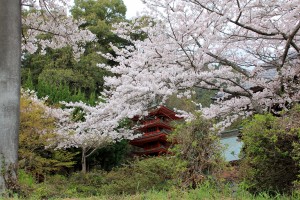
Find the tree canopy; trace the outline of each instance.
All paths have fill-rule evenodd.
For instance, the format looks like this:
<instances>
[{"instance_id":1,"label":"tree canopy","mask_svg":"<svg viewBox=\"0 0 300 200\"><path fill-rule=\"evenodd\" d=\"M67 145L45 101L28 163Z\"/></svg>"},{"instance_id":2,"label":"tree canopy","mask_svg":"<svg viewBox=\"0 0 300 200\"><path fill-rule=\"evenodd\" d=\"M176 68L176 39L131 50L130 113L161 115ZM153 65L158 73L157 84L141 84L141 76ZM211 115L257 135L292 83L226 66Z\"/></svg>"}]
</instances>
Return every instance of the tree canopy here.
<instances>
[{"instance_id":1,"label":"tree canopy","mask_svg":"<svg viewBox=\"0 0 300 200\"><path fill-rule=\"evenodd\" d=\"M111 90L106 93L109 98L108 102L104 107L110 108L111 115L127 117L143 114L147 107L158 100L164 102L172 93L181 92L185 96L190 97L189 89L195 87L219 91L216 102L207 108L200 109L207 118L224 118L219 125L223 127L228 126L235 119L266 111L271 111L275 112L281 109L288 109L289 105L300 100L299 84L299 33L300 25L299 16L300 2L287 0L263 1L248 1L244 0L234 1L178 0L153 0L145 2L150 10L147 14L154 20L148 26L138 29L134 28L140 24L138 20L134 23L120 23L117 32L119 36L130 41L132 45L124 48L112 47L117 56L106 56L119 64L113 67L105 67L119 76L106 78L106 84ZM131 38L130 35L141 31L147 33L147 38L142 40ZM99 108L98 116L102 116L101 112Z\"/></svg>"}]
</instances>

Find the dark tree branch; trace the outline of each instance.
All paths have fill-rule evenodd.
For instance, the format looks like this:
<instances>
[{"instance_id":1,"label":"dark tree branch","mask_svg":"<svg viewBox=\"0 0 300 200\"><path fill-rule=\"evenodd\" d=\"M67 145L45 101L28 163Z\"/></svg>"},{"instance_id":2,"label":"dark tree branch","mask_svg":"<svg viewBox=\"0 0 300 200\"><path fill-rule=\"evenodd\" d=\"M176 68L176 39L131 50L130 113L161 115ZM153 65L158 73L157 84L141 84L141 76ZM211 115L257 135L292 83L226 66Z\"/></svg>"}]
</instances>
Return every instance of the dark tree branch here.
<instances>
[{"instance_id":1,"label":"dark tree branch","mask_svg":"<svg viewBox=\"0 0 300 200\"><path fill-rule=\"evenodd\" d=\"M213 83L207 80L200 80L202 81L208 85L214 87L209 89L221 90L221 89L226 93L231 94L235 96L245 96L250 98L252 95L247 92L244 93L244 92L233 91L226 88L222 88L221 86L217 86ZM194 87L198 87L197 85ZM202 87L201 85L200 87Z\"/></svg>"},{"instance_id":2,"label":"dark tree branch","mask_svg":"<svg viewBox=\"0 0 300 200\"><path fill-rule=\"evenodd\" d=\"M241 27L256 33L262 35L268 36L272 36L279 35L279 32L272 32L270 33L262 31L250 26L248 26L237 21L238 20L233 20L229 18L227 18L228 21ZM204 9L210 12L215 13L221 16L224 16L224 14L209 8L198 1L196 0L192 0L194 1L190 1L198 5Z\"/></svg>"},{"instance_id":3,"label":"dark tree branch","mask_svg":"<svg viewBox=\"0 0 300 200\"><path fill-rule=\"evenodd\" d=\"M282 62L280 68L282 68L285 63L289 49L291 45L291 43L293 40L297 32L299 31L300 27L300 22L298 22L298 23L293 31L288 38L285 48L285 50L282 58Z\"/></svg>"},{"instance_id":4,"label":"dark tree branch","mask_svg":"<svg viewBox=\"0 0 300 200\"><path fill-rule=\"evenodd\" d=\"M214 58L219 61L220 64L226 65L231 67L235 70L249 78L250 77L248 71L242 68L236 64L224 58L221 58L221 57L214 54L210 52L207 52L206 54ZM203 47L201 45L195 37L194 39L199 48Z\"/></svg>"}]
</instances>

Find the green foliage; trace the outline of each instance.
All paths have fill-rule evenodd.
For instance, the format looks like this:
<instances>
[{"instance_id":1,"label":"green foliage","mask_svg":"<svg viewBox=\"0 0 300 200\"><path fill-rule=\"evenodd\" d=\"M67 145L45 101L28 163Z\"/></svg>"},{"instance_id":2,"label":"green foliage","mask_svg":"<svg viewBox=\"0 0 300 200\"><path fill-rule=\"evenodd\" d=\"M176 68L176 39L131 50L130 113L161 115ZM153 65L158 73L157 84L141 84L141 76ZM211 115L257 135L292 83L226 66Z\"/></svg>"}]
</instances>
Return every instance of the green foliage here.
<instances>
[{"instance_id":1,"label":"green foliage","mask_svg":"<svg viewBox=\"0 0 300 200\"><path fill-rule=\"evenodd\" d=\"M22 188L25 188L28 199L68 198L98 196L108 195L133 194L144 192L151 190L169 190L174 184L173 179L177 172L178 160L169 157L165 157L154 157L141 160L137 160L125 166L113 169L112 171L108 172L97 170L85 174L79 173L75 173L68 177L60 176L62 175L47 176L44 182L38 184L34 182L30 175L25 173L25 171L21 171L20 181Z\"/></svg>"},{"instance_id":2,"label":"green foliage","mask_svg":"<svg viewBox=\"0 0 300 200\"><path fill-rule=\"evenodd\" d=\"M26 186L28 189L26 199L30 199L34 200L39 199L64 199L68 198L77 199L95 200L102 199L129 200L139 199L156 200L162 200L169 199L176 200L215 199L231 199L254 200L296 200L300 199L300 191L295 191L289 195L278 194L271 196L266 193L260 193L256 195L252 195L242 187L227 185L222 185L222 186L211 183L211 181L206 181L200 186L194 189L185 189L172 186L162 190L152 188L146 191L140 191L134 194L120 193L122 194L108 193L104 194L101 188L103 184L106 184L106 180L107 172L95 171L83 175L79 173L73 175L69 178L59 175L52 176L47 178L47 181L38 184L34 183L32 178L26 173L22 172L19 177L19 181L22 187ZM119 180L127 183L126 176L124 180Z\"/></svg>"},{"instance_id":3,"label":"green foliage","mask_svg":"<svg viewBox=\"0 0 300 200\"><path fill-rule=\"evenodd\" d=\"M131 147L126 140L123 140L118 142L114 143L107 144L107 146L102 147L94 151L91 155L87 157L86 162L86 166L88 171L99 170L111 171L114 168L119 167L130 159L130 155ZM82 170L82 155L77 154L74 158L77 164L75 165L74 166L74 171L81 170ZM70 149L71 153L73 151L77 152L78 151L82 151L82 149L74 148Z\"/></svg>"},{"instance_id":4,"label":"green foliage","mask_svg":"<svg viewBox=\"0 0 300 200\"><path fill-rule=\"evenodd\" d=\"M202 103L200 104L204 107L209 107L212 102L212 99L210 99L216 95L216 91L213 90L203 89L196 88L195 90L196 94L195 96L196 100L196 102Z\"/></svg>"},{"instance_id":5,"label":"green foliage","mask_svg":"<svg viewBox=\"0 0 300 200\"><path fill-rule=\"evenodd\" d=\"M22 60L22 82L23 84L25 79L26 80L28 69L30 69L32 77L33 84L36 85L38 81L39 74L45 69L67 69L72 68L75 66L76 62L73 56L72 48L70 47L63 47L65 48L57 49L53 49L47 48L45 54L41 54L38 50L36 53L32 54L24 54L24 58Z\"/></svg>"},{"instance_id":6,"label":"green foliage","mask_svg":"<svg viewBox=\"0 0 300 200\"><path fill-rule=\"evenodd\" d=\"M87 70L98 68L97 72L99 69L95 64L101 63L105 63L110 65L114 65L115 63L106 59L96 52L109 53L115 54L112 50L110 44L111 43L117 46L123 46L128 45L128 41L125 40L117 36L113 31L113 24L120 22L125 21L126 7L122 0L75 0L73 8L71 10L72 15L76 19L84 19L85 23L81 26L88 29L97 36L97 42L90 43L85 46L85 54L81 57L79 62L79 66L84 66ZM110 74L102 69L102 73L108 75ZM88 72L90 76L93 76L95 70L93 70L92 73Z\"/></svg>"},{"instance_id":7,"label":"green foliage","mask_svg":"<svg viewBox=\"0 0 300 200\"><path fill-rule=\"evenodd\" d=\"M24 83L23 85L25 86L23 87L31 90L34 90L34 87L32 78L32 74L30 70L30 68L27 73L27 78Z\"/></svg>"},{"instance_id":8,"label":"green foliage","mask_svg":"<svg viewBox=\"0 0 300 200\"><path fill-rule=\"evenodd\" d=\"M53 95L53 91L59 90L61 86L67 87L70 94L75 95L77 91L82 91L82 95L87 97L94 93L98 84L103 85L103 79L100 72L100 75L97 71L104 71L99 69L93 69L96 75L92 76L88 76L85 71L85 68L77 66L79 64L73 60L72 53L69 48L61 48L63 49L54 50L48 49L47 54L43 55L39 55L38 53L31 55L26 55L23 60L22 73L22 81L23 87L33 90L37 91L39 96L43 96L48 95L46 92L51 89L51 98ZM61 96L60 100L67 100L62 98ZM47 89L43 89L46 85ZM101 78L97 78L97 76Z\"/></svg>"},{"instance_id":9,"label":"green foliage","mask_svg":"<svg viewBox=\"0 0 300 200\"><path fill-rule=\"evenodd\" d=\"M128 159L130 151L130 146L126 140L122 140L122 141L114 143L111 144L106 147L100 149L96 151L93 155L88 158L88 164L90 169L95 169L93 168L109 171L118 166L119 166L127 161L125 160Z\"/></svg>"},{"instance_id":10,"label":"green foliage","mask_svg":"<svg viewBox=\"0 0 300 200\"><path fill-rule=\"evenodd\" d=\"M77 88L84 89L95 90L94 86L95 86L94 80L90 77L88 77L83 74L79 71L78 71L71 69L44 69L40 75L39 74L38 81L41 82L47 82L48 84L52 84L58 86L63 83L69 86L71 86L71 89L74 90Z\"/></svg>"},{"instance_id":11,"label":"green foliage","mask_svg":"<svg viewBox=\"0 0 300 200\"><path fill-rule=\"evenodd\" d=\"M88 28L97 36L98 40L87 44L83 47L85 50L79 61L75 60L71 47L66 47L59 49L53 49L47 48L45 54L41 54L39 50L35 53L30 55L25 53L22 62L22 84L24 88L28 88L37 92L39 97L49 96L49 103L56 103L60 101L82 101L94 105L100 93L103 89L104 81L102 77L112 75L109 72L98 67L97 64L102 63L109 63L106 59L99 55L98 52L106 53L111 51L110 43L123 46L128 42L116 36L112 31L112 24L118 22L125 20L126 8L122 0L89 0L87 1L77 0L71 12L76 19L82 18L87 22L81 26Z\"/></svg>"},{"instance_id":12,"label":"green foliage","mask_svg":"<svg viewBox=\"0 0 300 200\"><path fill-rule=\"evenodd\" d=\"M195 96L191 96L193 97L190 99L184 98L186 97L179 98L178 99L177 94L172 94L168 99L166 103L166 106L170 108L175 108L180 110L184 110L188 112L192 112L196 110L197 109L195 104L193 103L196 99L195 100Z\"/></svg>"},{"instance_id":13,"label":"green foliage","mask_svg":"<svg viewBox=\"0 0 300 200\"><path fill-rule=\"evenodd\" d=\"M109 42L119 42L123 41L112 32L112 24L123 21L125 20L126 8L122 0L75 0L74 2L75 4L71 11L72 15L76 19L82 18L87 22L81 26L89 29L93 33L97 36L98 42L104 51L106 48L106 53L109 48Z\"/></svg>"},{"instance_id":14,"label":"green foliage","mask_svg":"<svg viewBox=\"0 0 300 200\"><path fill-rule=\"evenodd\" d=\"M96 102L96 98L91 93L91 98L86 98L85 94L79 89L72 92L67 84L63 83L56 85L48 83L49 82L40 81L37 86L36 91L37 91L37 95L40 99L41 98L48 96L47 101L49 104L56 104L60 102L61 101L72 102L76 102L81 101L91 104L89 105L94 105Z\"/></svg>"},{"instance_id":15,"label":"green foliage","mask_svg":"<svg viewBox=\"0 0 300 200\"><path fill-rule=\"evenodd\" d=\"M174 183L174 179L178 171L178 166L181 164L179 160L168 157L161 156L161 157L146 158L142 160L138 160L128 165L121 168L117 168L108 173L105 177L105 181L101 188L101 194L134 194L140 192L144 192L148 190L154 189L159 190L166 190L171 187Z\"/></svg>"},{"instance_id":16,"label":"green foliage","mask_svg":"<svg viewBox=\"0 0 300 200\"><path fill-rule=\"evenodd\" d=\"M33 175L38 181L42 181L46 174L53 173L61 172L67 168L71 168L74 164L73 159L77 153L71 153L66 151L60 150L56 150L46 147L51 144L52 139L55 137L55 120L51 116L47 115L42 107L31 100L21 96L20 110L21 110L20 124L19 141L19 168L23 169Z\"/></svg>"},{"instance_id":17,"label":"green foliage","mask_svg":"<svg viewBox=\"0 0 300 200\"><path fill-rule=\"evenodd\" d=\"M105 195L133 194L146 191L153 189L161 190L169 188L173 183L173 179L176 173L176 167L178 163L174 159L165 157L157 157L153 158L149 158L141 160L137 160L122 167L116 168L109 172L101 171L94 171L84 174L80 173L76 173L71 176L68 180L73 185L69 185L67 190L70 190L76 193L80 197L100 194Z\"/></svg>"},{"instance_id":18,"label":"green foliage","mask_svg":"<svg viewBox=\"0 0 300 200\"><path fill-rule=\"evenodd\" d=\"M166 105L171 108L175 108L180 110L184 110L190 112L194 112L194 111L199 109L195 103L199 103L204 107L209 107L212 102L211 98L214 96L216 91L203 89L194 88L190 98L189 99L185 97L179 98L178 99L177 94L174 94L169 97L167 101Z\"/></svg>"},{"instance_id":19,"label":"green foliage","mask_svg":"<svg viewBox=\"0 0 300 200\"><path fill-rule=\"evenodd\" d=\"M42 183L34 184L31 188L32 191L26 196L25 195L26 199L34 200L39 199L51 199L59 197L62 198L68 197L68 195L66 190L69 183L68 184L67 178L61 175L53 175L55 176L47 177L47 179Z\"/></svg>"},{"instance_id":20,"label":"green foliage","mask_svg":"<svg viewBox=\"0 0 300 200\"><path fill-rule=\"evenodd\" d=\"M183 172L179 174L182 181L184 187L189 187L196 188L198 184L202 183L206 180L211 176L216 177L220 172L224 166L222 156L222 150L217 132L218 131L212 130L213 125L211 121L204 119L200 114L196 114L197 118L192 121L177 126L171 140L175 140L178 144L173 148L173 151L178 158L186 163L186 168Z\"/></svg>"},{"instance_id":21,"label":"green foliage","mask_svg":"<svg viewBox=\"0 0 300 200\"><path fill-rule=\"evenodd\" d=\"M242 174L248 187L249 191L257 193L258 192L268 192L272 193L277 192L290 192L293 186L293 182L297 180L297 175L299 175L300 166L299 162L300 148L299 150L300 122L300 117L299 106L291 111L279 118L275 117L270 114L260 115L255 115L253 119L246 122L244 125L242 133L242 138L244 143L242 165Z\"/></svg>"},{"instance_id":22,"label":"green foliage","mask_svg":"<svg viewBox=\"0 0 300 200\"><path fill-rule=\"evenodd\" d=\"M22 169L19 169L18 172L18 182L20 186L21 195L19 196L23 197L27 197L33 192L35 187L37 183L36 182L35 177L33 177L33 176Z\"/></svg>"},{"instance_id":23,"label":"green foliage","mask_svg":"<svg viewBox=\"0 0 300 200\"><path fill-rule=\"evenodd\" d=\"M209 200L224 199L229 200L233 199L240 200L298 200L300 197L300 193L295 193L291 195L282 195L278 194L274 197L269 195L265 193L261 193L255 196L244 190L240 188L235 189L229 186L225 186L225 187L221 189L217 187L209 182L206 182L199 187L195 189L186 190L175 188L170 189L172 190L166 191L162 191L152 190L145 193L140 193L136 195L107 196L102 199L128 200L140 200L144 199L151 200L164 200L168 199L175 200ZM85 200L95 200L100 197L96 197L94 198L90 198Z\"/></svg>"},{"instance_id":24,"label":"green foliage","mask_svg":"<svg viewBox=\"0 0 300 200\"><path fill-rule=\"evenodd\" d=\"M96 89L98 85L103 85L103 74L97 73L97 69L95 69L95 76L89 76L84 72L75 68L75 64L71 69L69 65L62 65L61 68L51 67L51 65L46 66L37 66L37 69L32 69L31 66L35 66L40 64L33 61L33 63L29 62L31 58L29 57L29 61L23 61L29 65L25 65L22 69L22 84L24 88L36 91L39 98L43 97L48 96L48 103L53 104L57 103L60 101L68 101L66 102L75 101L82 101L94 105L97 100ZM44 55L44 57L47 57L50 62L54 62L55 58L48 58L51 54L49 55ZM35 55L30 56L32 57L37 56L42 60L41 56ZM95 77L97 74L101 79Z\"/></svg>"}]
</instances>

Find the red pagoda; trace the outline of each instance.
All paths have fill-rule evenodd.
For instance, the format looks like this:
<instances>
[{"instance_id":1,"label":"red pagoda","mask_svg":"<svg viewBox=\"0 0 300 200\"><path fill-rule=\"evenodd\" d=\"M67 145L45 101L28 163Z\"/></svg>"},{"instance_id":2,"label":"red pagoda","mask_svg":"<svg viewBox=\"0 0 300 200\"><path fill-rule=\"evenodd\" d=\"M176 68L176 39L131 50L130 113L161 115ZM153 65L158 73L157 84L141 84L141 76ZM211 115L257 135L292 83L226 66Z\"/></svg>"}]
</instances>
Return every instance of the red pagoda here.
<instances>
[{"instance_id":1,"label":"red pagoda","mask_svg":"<svg viewBox=\"0 0 300 200\"><path fill-rule=\"evenodd\" d=\"M169 147L171 143L167 141L167 135L171 132L172 128L170 124L171 121L181 119L180 117L177 117L175 112L164 106L161 106L149 112L149 115L141 119L137 116L132 119L137 123L143 124L136 130L142 133L142 136L131 141L129 143L135 147L134 152L135 155L157 155L167 153Z\"/></svg>"}]
</instances>

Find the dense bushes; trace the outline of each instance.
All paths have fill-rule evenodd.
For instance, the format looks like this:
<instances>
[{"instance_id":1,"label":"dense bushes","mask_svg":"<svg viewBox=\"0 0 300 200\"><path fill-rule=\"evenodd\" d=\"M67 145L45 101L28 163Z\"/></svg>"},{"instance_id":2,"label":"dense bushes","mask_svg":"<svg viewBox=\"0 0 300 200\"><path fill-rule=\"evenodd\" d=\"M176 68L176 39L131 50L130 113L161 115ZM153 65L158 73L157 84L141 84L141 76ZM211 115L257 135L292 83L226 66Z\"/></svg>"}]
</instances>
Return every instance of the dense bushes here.
<instances>
[{"instance_id":1,"label":"dense bushes","mask_svg":"<svg viewBox=\"0 0 300 200\"><path fill-rule=\"evenodd\" d=\"M116 169L108 173L106 176L105 184L101 187L104 194L120 194L124 193L129 194L133 194L139 192L144 192L151 189L162 190L162 189L166 190L176 182L173 182L175 177L180 163L175 158L160 156L162 157L158 157L148 158L143 160L137 161L131 164L118 169Z\"/></svg>"},{"instance_id":2,"label":"dense bushes","mask_svg":"<svg viewBox=\"0 0 300 200\"><path fill-rule=\"evenodd\" d=\"M233 188L229 185L221 185L213 184L209 181L205 181L195 189L186 189L175 187L170 179L166 181L160 182L166 174L159 178L160 173L152 180L152 174L162 170L162 167L168 165L167 170L174 167L168 164L174 163L164 157L157 157L149 159L133 162L138 166L133 167L127 166L123 168L114 169L114 172L94 171L83 175L79 173L74 174L69 178L59 175L51 176L43 183L37 184L27 175L22 173L20 177L22 185L26 186L28 195L26 199L64 199L68 198L77 199L117 199L121 200L130 199L154 199L152 200L175 199L189 199L193 200L198 199L240 199L279 200L299 200L300 193L294 193L291 195L280 195L272 196L264 192L256 195L252 195L242 187L235 187ZM139 169L142 166L144 172L137 171L137 176L135 170ZM156 181L162 184L157 188ZM147 180L150 175L151 181ZM145 168L147 165L150 169ZM145 185L149 183L151 185Z\"/></svg>"},{"instance_id":3,"label":"dense bushes","mask_svg":"<svg viewBox=\"0 0 300 200\"><path fill-rule=\"evenodd\" d=\"M245 123L242 133L242 137L244 144L241 172L250 191L255 193L264 191L273 192L290 192L293 186L293 182L297 180L297 175L299 174L300 166L299 160L300 150L299 146L300 144L300 107L298 106L289 112L284 114L280 118L272 116L271 114L261 115L257 115L251 120Z\"/></svg>"},{"instance_id":4,"label":"dense bushes","mask_svg":"<svg viewBox=\"0 0 300 200\"><path fill-rule=\"evenodd\" d=\"M50 198L84 197L102 195L134 194L144 192L151 190L167 190L175 184L174 179L176 176L179 164L177 159L170 157L160 156L162 157L156 157L139 160L137 160L123 167L116 168L109 172L99 170L90 172L86 174L79 173L75 173L68 177L62 176L62 175L48 176L44 182L39 184L32 184L32 179L22 171L21 181L22 187L26 189L25 193L34 199L40 199L45 197Z\"/></svg>"}]
</instances>

